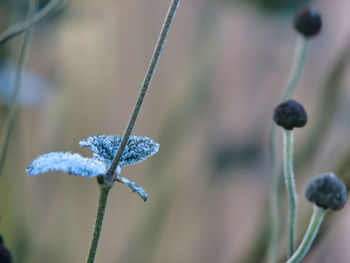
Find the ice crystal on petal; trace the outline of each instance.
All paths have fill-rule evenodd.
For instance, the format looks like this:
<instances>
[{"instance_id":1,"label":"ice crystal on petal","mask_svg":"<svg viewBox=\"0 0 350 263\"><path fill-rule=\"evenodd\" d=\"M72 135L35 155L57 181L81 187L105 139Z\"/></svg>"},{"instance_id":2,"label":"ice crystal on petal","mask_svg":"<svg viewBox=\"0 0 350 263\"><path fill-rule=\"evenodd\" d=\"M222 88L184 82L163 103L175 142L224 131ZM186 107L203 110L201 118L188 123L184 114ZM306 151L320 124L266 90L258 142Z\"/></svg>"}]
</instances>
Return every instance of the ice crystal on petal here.
<instances>
[{"instance_id":1,"label":"ice crystal on petal","mask_svg":"<svg viewBox=\"0 0 350 263\"><path fill-rule=\"evenodd\" d=\"M138 184L127 179L123 177L117 177L117 181L126 185L134 192L136 192L146 203L148 196L148 195L146 191L139 185Z\"/></svg>"},{"instance_id":2,"label":"ice crystal on petal","mask_svg":"<svg viewBox=\"0 0 350 263\"><path fill-rule=\"evenodd\" d=\"M73 154L69 152L52 152L42 155L38 156L27 168L26 170L29 176L34 176L48 172L57 171L62 171L66 173L79 176L90 177L94 177L98 175L106 173L106 167L105 163L95 159L83 157L77 153Z\"/></svg>"},{"instance_id":3,"label":"ice crystal on petal","mask_svg":"<svg viewBox=\"0 0 350 263\"><path fill-rule=\"evenodd\" d=\"M128 165L134 164L142 161L154 154L159 150L159 144L155 142L151 139L147 137L134 136L130 136L123 153L121 157L119 165L123 166ZM118 136L96 135L98 136L89 137L80 141L79 145L83 147L87 147L94 152L94 158L105 162L108 164L110 164L114 157L117 151L122 140L122 136Z\"/></svg>"}]
</instances>

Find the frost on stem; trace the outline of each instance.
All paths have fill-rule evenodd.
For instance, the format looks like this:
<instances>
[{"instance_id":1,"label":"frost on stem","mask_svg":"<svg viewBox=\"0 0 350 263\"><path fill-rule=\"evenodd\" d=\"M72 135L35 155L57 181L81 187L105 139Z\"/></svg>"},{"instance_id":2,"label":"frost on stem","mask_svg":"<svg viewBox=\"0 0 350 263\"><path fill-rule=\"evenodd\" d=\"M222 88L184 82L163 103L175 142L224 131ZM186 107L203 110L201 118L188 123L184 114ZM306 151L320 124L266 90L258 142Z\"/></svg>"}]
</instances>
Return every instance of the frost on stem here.
<instances>
[{"instance_id":1,"label":"frost on stem","mask_svg":"<svg viewBox=\"0 0 350 263\"><path fill-rule=\"evenodd\" d=\"M275 122L277 125L282 127L287 130L291 130L296 127L300 128L305 126L307 122L307 114L302 104L301 104L294 100L288 100L280 104L275 108L273 118Z\"/></svg>"},{"instance_id":2,"label":"frost on stem","mask_svg":"<svg viewBox=\"0 0 350 263\"><path fill-rule=\"evenodd\" d=\"M126 146L121 157L119 165L124 166L134 164L142 161L159 151L159 144L155 142L151 139L147 137L134 136L130 136ZM89 137L80 141L79 145L83 147L87 147L94 152L94 158L105 162L108 164L110 164L114 157L117 151L122 140L122 136L102 135L96 135L98 136Z\"/></svg>"},{"instance_id":3,"label":"frost on stem","mask_svg":"<svg viewBox=\"0 0 350 263\"><path fill-rule=\"evenodd\" d=\"M86 177L94 177L106 173L106 164L96 159L89 158L83 157L76 153L73 154L69 152L51 152L39 156L28 166L26 170L29 176L34 176L48 172L57 171L62 171L69 174Z\"/></svg>"},{"instance_id":4,"label":"frost on stem","mask_svg":"<svg viewBox=\"0 0 350 263\"><path fill-rule=\"evenodd\" d=\"M326 173L318 176L312 179L308 184L305 191L305 195L307 199L311 202L324 209L339 210L343 208L347 199L347 193L346 188L343 182L337 177L332 173Z\"/></svg>"}]
</instances>

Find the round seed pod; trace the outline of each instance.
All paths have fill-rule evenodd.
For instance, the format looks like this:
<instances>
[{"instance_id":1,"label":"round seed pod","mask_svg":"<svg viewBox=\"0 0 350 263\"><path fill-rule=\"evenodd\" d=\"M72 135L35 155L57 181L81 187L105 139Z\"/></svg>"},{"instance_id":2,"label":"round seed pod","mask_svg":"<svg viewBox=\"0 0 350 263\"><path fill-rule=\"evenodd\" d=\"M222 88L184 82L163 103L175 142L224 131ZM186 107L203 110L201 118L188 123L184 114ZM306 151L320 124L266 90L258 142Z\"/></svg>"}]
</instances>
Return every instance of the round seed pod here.
<instances>
[{"instance_id":1,"label":"round seed pod","mask_svg":"<svg viewBox=\"0 0 350 263\"><path fill-rule=\"evenodd\" d=\"M332 173L326 173L318 176L312 179L308 184L305 191L305 195L307 199L315 204L319 207L326 209L335 210L339 210L343 208L346 202L347 198L347 191L345 186L343 182Z\"/></svg>"},{"instance_id":2,"label":"round seed pod","mask_svg":"<svg viewBox=\"0 0 350 263\"><path fill-rule=\"evenodd\" d=\"M320 13L316 8L308 6L306 6L302 8L295 14L293 24L295 29L301 34L305 37L307 38L315 36L319 33L322 27L322 19Z\"/></svg>"},{"instance_id":3,"label":"round seed pod","mask_svg":"<svg viewBox=\"0 0 350 263\"><path fill-rule=\"evenodd\" d=\"M3 263L12 263L13 261L12 256L10 252L5 245L1 244L0 245L0 262Z\"/></svg>"},{"instance_id":4,"label":"round seed pod","mask_svg":"<svg viewBox=\"0 0 350 263\"><path fill-rule=\"evenodd\" d=\"M299 127L304 127L307 122L307 114L303 106L299 103L294 100L287 100L276 107L274 111L273 119L277 125L282 127L287 130L291 130L296 127L301 128Z\"/></svg>"}]
</instances>

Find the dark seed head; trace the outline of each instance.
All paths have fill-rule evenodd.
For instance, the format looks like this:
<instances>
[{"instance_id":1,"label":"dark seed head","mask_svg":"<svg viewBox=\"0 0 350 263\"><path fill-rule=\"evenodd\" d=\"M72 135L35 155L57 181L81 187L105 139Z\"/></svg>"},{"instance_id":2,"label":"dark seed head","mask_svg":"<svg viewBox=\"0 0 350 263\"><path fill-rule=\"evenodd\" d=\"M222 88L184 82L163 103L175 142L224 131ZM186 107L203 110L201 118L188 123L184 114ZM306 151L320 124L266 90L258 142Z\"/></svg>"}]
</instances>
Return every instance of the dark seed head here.
<instances>
[{"instance_id":1,"label":"dark seed head","mask_svg":"<svg viewBox=\"0 0 350 263\"><path fill-rule=\"evenodd\" d=\"M5 245L1 244L0 245L0 262L3 263L12 263L13 261L12 256L10 252Z\"/></svg>"},{"instance_id":2,"label":"dark seed head","mask_svg":"<svg viewBox=\"0 0 350 263\"><path fill-rule=\"evenodd\" d=\"M312 37L317 35L320 31L322 27L322 20L321 16L319 12L316 8L308 6L306 6L302 8L295 14L293 23L296 30L305 37Z\"/></svg>"},{"instance_id":3,"label":"dark seed head","mask_svg":"<svg viewBox=\"0 0 350 263\"><path fill-rule=\"evenodd\" d=\"M307 122L307 115L305 110L303 106L299 103L294 100L289 100L282 103L275 108L274 113L273 119L277 125L282 127L287 130L291 130L296 127L300 128L301 127L305 126Z\"/></svg>"},{"instance_id":4,"label":"dark seed head","mask_svg":"<svg viewBox=\"0 0 350 263\"><path fill-rule=\"evenodd\" d=\"M332 173L326 173L318 176L312 179L308 184L305 191L305 195L307 199L323 209L339 210L343 208L347 199L347 193L346 188L343 182Z\"/></svg>"}]
</instances>

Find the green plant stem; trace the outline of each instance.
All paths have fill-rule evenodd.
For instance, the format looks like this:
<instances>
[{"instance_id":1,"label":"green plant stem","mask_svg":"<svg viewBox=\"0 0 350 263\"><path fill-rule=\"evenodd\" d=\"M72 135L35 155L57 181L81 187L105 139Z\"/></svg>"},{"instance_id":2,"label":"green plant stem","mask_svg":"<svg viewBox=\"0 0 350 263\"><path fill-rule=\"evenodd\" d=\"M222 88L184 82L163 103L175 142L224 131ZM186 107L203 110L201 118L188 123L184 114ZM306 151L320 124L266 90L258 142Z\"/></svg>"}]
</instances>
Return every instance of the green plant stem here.
<instances>
[{"instance_id":1,"label":"green plant stem","mask_svg":"<svg viewBox=\"0 0 350 263\"><path fill-rule=\"evenodd\" d=\"M53 13L59 10L64 4L68 0L52 0L45 6L42 9L35 13L32 22L34 24L40 21L48 15ZM0 46L7 42L27 29L31 23L28 23L28 21L22 21L10 27L0 34Z\"/></svg>"},{"instance_id":2,"label":"green plant stem","mask_svg":"<svg viewBox=\"0 0 350 263\"><path fill-rule=\"evenodd\" d=\"M33 17L37 4L37 0L30 0L28 7L27 16L26 21L29 25L26 30L23 42L20 53L13 86L13 90L8 117L7 117L2 138L0 162L0 175L1 175L3 168L11 135L18 106L17 103L17 99L20 86L21 78L30 44L32 32L33 21Z\"/></svg>"},{"instance_id":3,"label":"green plant stem","mask_svg":"<svg viewBox=\"0 0 350 263\"><path fill-rule=\"evenodd\" d=\"M93 263L95 258L99 241L104 219L105 211L107 203L110 190L112 187L112 185L102 184L100 186L100 194L97 213L95 224L94 231L88 256L87 263Z\"/></svg>"},{"instance_id":4,"label":"green plant stem","mask_svg":"<svg viewBox=\"0 0 350 263\"><path fill-rule=\"evenodd\" d=\"M123 138L116 154L108 170L105 175L104 181L101 185L100 197L95 225L94 232L88 256L87 263L93 263L94 261L103 224L103 220L109 192L113 184L116 169L119 163L122 154L133 129L135 123L143 101L153 76L165 42L173 20L180 0L173 0L171 4L158 40L149 66L142 84L141 89L129 121L124 133Z\"/></svg>"},{"instance_id":5,"label":"green plant stem","mask_svg":"<svg viewBox=\"0 0 350 263\"><path fill-rule=\"evenodd\" d=\"M307 39L302 36L298 36L294 55L291 69L284 90L281 97L281 101L284 101L288 99L292 96L294 92L298 81L299 81L304 63L306 55L307 45Z\"/></svg>"},{"instance_id":6,"label":"green plant stem","mask_svg":"<svg viewBox=\"0 0 350 263\"><path fill-rule=\"evenodd\" d=\"M287 263L299 263L305 256L308 252L316 236L327 212L326 210L315 205L314 204L312 217L311 219L308 228L302 241L298 248L292 256L288 259Z\"/></svg>"},{"instance_id":7,"label":"green plant stem","mask_svg":"<svg viewBox=\"0 0 350 263\"><path fill-rule=\"evenodd\" d=\"M292 255L295 249L296 231L297 203L297 199L295 187L295 183L293 167L293 131L289 131L285 130L284 133L284 138L283 143L284 141L283 154L283 163L285 182L286 187L287 191L289 204L288 223L288 256Z\"/></svg>"},{"instance_id":8,"label":"green plant stem","mask_svg":"<svg viewBox=\"0 0 350 263\"><path fill-rule=\"evenodd\" d=\"M270 211L271 229L268 252L268 262L273 263L277 262L277 254L279 249L280 223L280 199L281 187L280 166L277 162L277 125L273 124L270 130L269 139L270 156L271 160L272 174L272 183L271 200ZM280 102L290 99L294 92L301 75L302 70L305 60L307 48L307 39L299 35L298 37L294 53L292 65L283 91L280 100Z\"/></svg>"},{"instance_id":9,"label":"green plant stem","mask_svg":"<svg viewBox=\"0 0 350 263\"><path fill-rule=\"evenodd\" d=\"M126 128L121 142L117 152L106 174L107 181L112 181L114 178L114 174L119 163L122 154L133 129L138 115L146 94L151 82L152 78L154 74L163 48L168 34L173 20L180 0L172 0L171 4L169 9L158 40L147 71L140 90L139 94L128 123Z\"/></svg>"},{"instance_id":10,"label":"green plant stem","mask_svg":"<svg viewBox=\"0 0 350 263\"><path fill-rule=\"evenodd\" d=\"M279 247L279 235L281 226L280 217L280 193L281 189L280 171L281 168L277 160L276 149L276 140L277 136L276 135L277 131L275 123L272 128L270 133L269 144L269 148L271 161L272 171L272 189L270 192L270 237L267 255L268 262L273 263L277 262L278 253Z\"/></svg>"}]
</instances>

